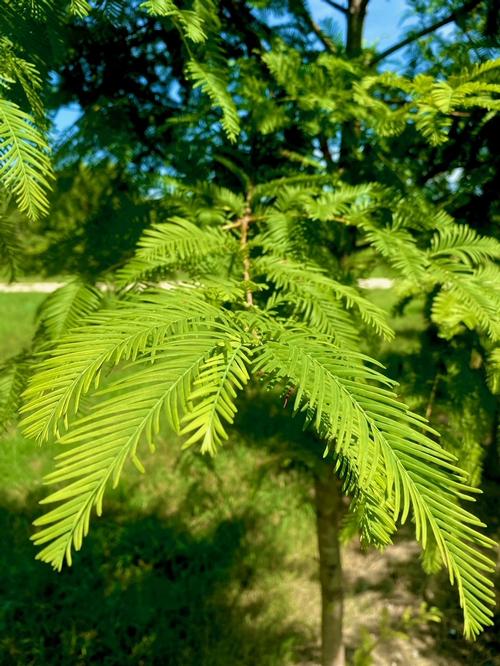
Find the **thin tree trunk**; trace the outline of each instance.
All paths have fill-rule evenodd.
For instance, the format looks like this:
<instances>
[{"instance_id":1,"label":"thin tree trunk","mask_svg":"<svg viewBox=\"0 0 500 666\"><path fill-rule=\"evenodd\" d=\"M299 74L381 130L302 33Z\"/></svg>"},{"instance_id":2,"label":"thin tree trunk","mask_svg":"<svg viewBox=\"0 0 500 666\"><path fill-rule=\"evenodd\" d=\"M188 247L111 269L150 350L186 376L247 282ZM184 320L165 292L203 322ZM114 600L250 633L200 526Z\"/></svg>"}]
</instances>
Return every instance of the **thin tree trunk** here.
<instances>
[{"instance_id":1,"label":"thin tree trunk","mask_svg":"<svg viewBox=\"0 0 500 666\"><path fill-rule=\"evenodd\" d=\"M362 53L362 45L364 25L369 0L349 0L347 13L346 54L348 58L356 58ZM357 145L359 138L359 128L354 120L343 123L341 135L340 158L339 164L341 168L348 169L353 166L352 157Z\"/></svg>"},{"instance_id":2,"label":"thin tree trunk","mask_svg":"<svg viewBox=\"0 0 500 666\"><path fill-rule=\"evenodd\" d=\"M339 160L338 164L344 180L350 184L355 184L363 177L360 171L360 164L356 156L360 135L360 125L355 118L342 123ZM349 59L356 59L362 54L363 31L369 0L348 0L346 35L346 54ZM351 255L356 245L357 239L357 231L355 227L345 228L342 238L342 245L341 262Z\"/></svg>"},{"instance_id":3,"label":"thin tree trunk","mask_svg":"<svg viewBox=\"0 0 500 666\"><path fill-rule=\"evenodd\" d=\"M322 666L345 666L345 648L343 642L343 615L344 601L340 538L340 524L342 509L342 495L340 483L332 473L328 474L318 469L315 478L315 498L317 522L317 531L322 612ZM349 0L347 12L347 26L346 53L349 58L356 58L361 54L364 23L369 0ZM352 157L358 141L358 131L354 121L349 121L342 125L339 167L348 171L352 164Z\"/></svg>"},{"instance_id":4,"label":"thin tree trunk","mask_svg":"<svg viewBox=\"0 0 500 666\"><path fill-rule=\"evenodd\" d=\"M500 413L500 401L496 397L491 427L490 435L486 444L487 448L483 463L484 475L485 479L497 482L500 482L500 448L498 438L500 431L499 421Z\"/></svg>"},{"instance_id":5,"label":"thin tree trunk","mask_svg":"<svg viewBox=\"0 0 500 666\"><path fill-rule=\"evenodd\" d=\"M366 15L368 0L349 0L347 16L347 27L346 50L347 57L357 57L362 52L362 43L364 23Z\"/></svg>"},{"instance_id":6,"label":"thin tree trunk","mask_svg":"<svg viewBox=\"0 0 500 666\"><path fill-rule=\"evenodd\" d=\"M317 521L317 531L322 611L322 666L345 666L345 651L343 643L343 580L339 534L342 505L342 495L339 482L333 474L324 474L320 472L315 475L315 498Z\"/></svg>"}]
</instances>

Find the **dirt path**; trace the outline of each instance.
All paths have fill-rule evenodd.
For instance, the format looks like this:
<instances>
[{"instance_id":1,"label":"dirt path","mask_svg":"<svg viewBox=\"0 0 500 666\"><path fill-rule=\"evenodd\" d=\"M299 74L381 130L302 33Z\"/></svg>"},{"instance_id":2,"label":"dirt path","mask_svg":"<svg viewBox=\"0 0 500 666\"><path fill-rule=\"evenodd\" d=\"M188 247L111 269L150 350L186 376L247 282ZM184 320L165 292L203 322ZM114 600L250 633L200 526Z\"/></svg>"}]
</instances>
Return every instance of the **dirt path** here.
<instances>
[{"instance_id":1,"label":"dirt path","mask_svg":"<svg viewBox=\"0 0 500 666\"><path fill-rule=\"evenodd\" d=\"M10 284L0 283L0 293L51 293L64 285L63 282L25 282L21 283L12 283Z\"/></svg>"},{"instance_id":2,"label":"dirt path","mask_svg":"<svg viewBox=\"0 0 500 666\"><path fill-rule=\"evenodd\" d=\"M38 281L34 282L23 282L7 284L8 283L0 283L0 293L51 293L64 286L65 282L47 281ZM362 279L357 282L362 289L390 289L393 285L393 280L381 277L376 277L372 278ZM160 283L160 286L166 287L166 284Z\"/></svg>"}]
</instances>

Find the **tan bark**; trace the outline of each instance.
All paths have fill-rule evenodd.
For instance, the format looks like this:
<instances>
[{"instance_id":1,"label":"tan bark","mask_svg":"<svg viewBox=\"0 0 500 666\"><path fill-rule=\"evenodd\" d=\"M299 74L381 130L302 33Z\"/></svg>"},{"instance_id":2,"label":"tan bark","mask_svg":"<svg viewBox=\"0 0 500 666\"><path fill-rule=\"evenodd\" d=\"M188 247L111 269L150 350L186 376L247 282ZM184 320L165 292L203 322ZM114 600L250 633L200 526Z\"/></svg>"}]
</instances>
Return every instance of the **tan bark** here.
<instances>
[{"instance_id":1,"label":"tan bark","mask_svg":"<svg viewBox=\"0 0 500 666\"><path fill-rule=\"evenodd\" d=\"M317 521L317 530L322 610L322 666L345 666L345 649L343 643L343 580L339 534L342 505L342 494L339 482L332 473L324 474L319 473L315 477L315 497Z\"/></svg>"}]
</instances>

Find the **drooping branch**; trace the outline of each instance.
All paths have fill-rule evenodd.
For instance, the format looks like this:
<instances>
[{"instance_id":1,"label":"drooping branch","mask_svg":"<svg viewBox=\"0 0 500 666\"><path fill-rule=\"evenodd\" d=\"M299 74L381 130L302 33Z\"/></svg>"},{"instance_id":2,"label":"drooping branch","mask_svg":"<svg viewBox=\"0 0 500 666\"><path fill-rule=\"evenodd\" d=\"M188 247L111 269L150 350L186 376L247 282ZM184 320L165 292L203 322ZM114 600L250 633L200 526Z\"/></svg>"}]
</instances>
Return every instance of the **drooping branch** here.
<instances>
[{"instance_id":1,"label":"drooping branch","mask_svg":"<svg viewBox=\"0 0 500 666\"><path fill-rule=\"evenodd\" d=\"M346 15L348 15L348 11L347 7L345 7L338 3L333 0L323 0L323 2L324 2L333 8L341 12Z\"/></svg>"},{"instance_id":2,"label":"drooping branch","mask_svg":"<svg viewBox=\"0 0 500 666\"><path fill-rule=\"evenodd\" d=\"M470 0L460 8L452 12L447 16L440 20L418 31L411 34L400 42L394 44L375 56L370 63L372 65L376 64L390 55L421 38L429 34L467 14L478 6L483 0Z\"/></svg>"},{"instance_id":3,"label":"drooping branch","mask_svg":"<svg viewBox=\"0 0 500 666\"><path fill-rule=\"evenodd\" d=\"M337 53L337 48L332 40L326 35L323 32L317 23L308 15L307 19L310 26L312 30L316 35L326 49L332 53Z\"/></svg>"},{"instance_id":4,"label":"drooping branch","mask_svg":"<svg viewBox=\"0 0 500 666\"><path fill-rule=\"evenodd\" d=\"M301 18L315 35L325 48L328 51L332 53L337 53L337 47L330 37L326 35L318 24L314 19L308 9L305 0L294 0L291 8L295 10L297 16Z\"/></svg>"}]
</instances>

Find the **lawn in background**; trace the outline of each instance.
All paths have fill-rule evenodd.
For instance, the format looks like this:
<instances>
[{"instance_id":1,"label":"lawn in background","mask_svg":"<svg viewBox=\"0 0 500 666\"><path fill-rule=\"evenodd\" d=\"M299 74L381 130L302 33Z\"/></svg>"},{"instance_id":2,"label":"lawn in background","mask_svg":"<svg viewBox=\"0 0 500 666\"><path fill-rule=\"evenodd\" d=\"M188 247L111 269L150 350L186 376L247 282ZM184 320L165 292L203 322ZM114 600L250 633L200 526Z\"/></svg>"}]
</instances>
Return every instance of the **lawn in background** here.
<instances>
[{"instance_id":1,"label":"lawn in background","mask_svg":"<svg viewBox=\"0 0 500 666\"><path fill-rule=\"evenodd\" d=\"M37 309L42 302L46 298L46 294L32 293L0 293L0 362L21 351L28 346L35 329L35 317Z\"/></svg>"}]
</instances>

